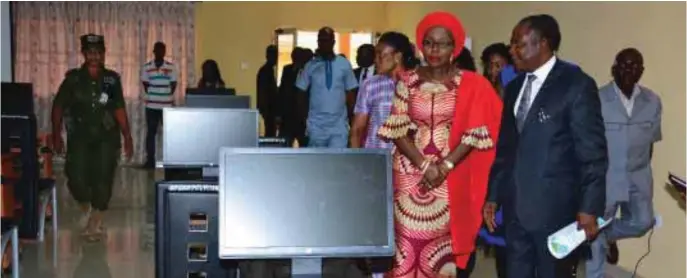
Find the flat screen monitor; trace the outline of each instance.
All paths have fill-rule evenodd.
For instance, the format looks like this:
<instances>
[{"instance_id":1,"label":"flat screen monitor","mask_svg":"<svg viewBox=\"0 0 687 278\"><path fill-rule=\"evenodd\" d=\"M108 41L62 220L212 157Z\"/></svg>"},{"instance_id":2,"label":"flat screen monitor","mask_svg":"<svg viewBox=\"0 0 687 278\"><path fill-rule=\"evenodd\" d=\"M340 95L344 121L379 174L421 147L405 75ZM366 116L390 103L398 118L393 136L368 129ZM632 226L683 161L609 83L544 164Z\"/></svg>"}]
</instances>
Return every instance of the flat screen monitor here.
<instances>
[{"instance_id":1,"label":"flat screen monitor","mask_svg":"<svg viewBox=\"0 0 687 278\"><path fill-rule=\"evenodd\" d=\"M212 167L218 165L220 147L257 147L259 134L258 117L258 110L240 109L179 108L163 108L163 150L162 161L157 164L162 167Z\"/></svg>"},{"instance_id":2,"label":"flat screen monitor","mask_svg":"<svg viewBox=\"0 0 687 278\"><path fill-rule=\"evenodd\" d=\"M367 257L394 255L393 212L391 158L388 150L366 149L264 148L222 148L220 155L219 194L220 210L219 257L225 259Z\"/></svg>"},{"instance_id":3,"label":"flat screen monitor","mask_svg":"<svg viewBox=\"0 0 687 278\"><path fill-rule=\"evenodd\" d=\"M236 95L236 92L234 88L187 88L186 91L186 95Z\"/></svg>"},{"instance_id":4,"label":"flat screen monitor","mask_svg":"<svg viewBox=\"0 0 687 278\"><path fill-rule=\"evenodd\" d=\"M185 106L193 108L221 108L244 109L250 109L250 96L220 95L185 95Z\"/></svg>"},{"instance_id":5,"label":"flat screen monitor","mask_svg":"<svg viewBox=\"0 0 687 278\"><path fill-rule=\"evenodd\" d=\"M31 83L24 83L2 82L1 85L0 94L2 115L20 115L25 116L34 115L34 108L33 87Z\"/></svg>"}]
</instances>

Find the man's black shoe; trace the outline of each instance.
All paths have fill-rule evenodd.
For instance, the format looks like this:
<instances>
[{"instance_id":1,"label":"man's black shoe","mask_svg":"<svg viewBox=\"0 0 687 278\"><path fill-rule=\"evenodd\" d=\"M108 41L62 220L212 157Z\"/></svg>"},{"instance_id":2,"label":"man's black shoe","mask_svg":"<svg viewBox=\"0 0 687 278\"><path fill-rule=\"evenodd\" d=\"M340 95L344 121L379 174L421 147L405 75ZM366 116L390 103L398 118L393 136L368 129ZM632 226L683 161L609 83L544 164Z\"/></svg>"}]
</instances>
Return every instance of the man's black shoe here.
<instances>
[{"instance_id":1,"label":"man's black shoe","mask_svg":"<svg viewBox=\"0 0 687 278\"><path fill-rule=\"evenodd\" d=\"M608 250L606 256L607 262L612 265L616 265L618 263L619 259L619 250L616 243L609 243L608 246Z\"/></svg>"}]
</instances>

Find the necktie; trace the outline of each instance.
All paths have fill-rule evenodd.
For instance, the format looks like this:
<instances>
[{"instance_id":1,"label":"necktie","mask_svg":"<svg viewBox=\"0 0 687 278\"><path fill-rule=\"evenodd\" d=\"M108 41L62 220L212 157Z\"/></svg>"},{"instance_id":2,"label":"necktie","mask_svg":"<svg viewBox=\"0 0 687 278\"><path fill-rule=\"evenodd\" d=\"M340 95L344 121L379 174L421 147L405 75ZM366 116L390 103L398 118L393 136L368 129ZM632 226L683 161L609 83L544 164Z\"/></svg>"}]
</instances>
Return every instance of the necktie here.
<instances>
[{"instance_id":1,"label":"necktie","mask_svg":"<svg viewBox=\"0 0 687 278\"><path fill-rule=\"evenodd\" d=\"M363 84L362 83L366 78L367 72L367 68L363 68L361 74L359 83Z\"/></svg>"},{"instance_id":2,"label":"necktie","mask_svg":"<svg viewBox=\"0 0 687 278\"><path fill-rule=\"evenodd\" d=\"M522 95L516 114L516 122L518 131L522 132L523 127L529 110L532 102L531 96L532 90L532 84L536 77L534 74L528 73L525 87L523 91Z\"/></svg>"}]
</instances>

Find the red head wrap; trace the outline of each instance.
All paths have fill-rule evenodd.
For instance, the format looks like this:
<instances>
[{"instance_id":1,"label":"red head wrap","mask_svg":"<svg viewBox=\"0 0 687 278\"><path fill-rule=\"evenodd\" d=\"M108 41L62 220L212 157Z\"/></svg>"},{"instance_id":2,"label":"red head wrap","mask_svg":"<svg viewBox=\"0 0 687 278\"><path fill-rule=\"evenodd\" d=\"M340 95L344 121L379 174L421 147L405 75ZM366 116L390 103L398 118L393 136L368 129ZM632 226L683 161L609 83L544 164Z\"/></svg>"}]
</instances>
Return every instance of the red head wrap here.
<instances>
[{"instance_id":1,"label":"red head wrap","mask_svg":"<svg viewBox=\"0 0 687 278\"><path fill-rule=\"evenodd\" d=\"M439 12L434 12L427 15L421 20L416 29L416 42L418 49L423 49L423 40L428 30L438 26L443 27L449 30L453 37L455 45L453 52L453 57L457 57L464 47L465 39L465 31L460 21L453 15L447 12L437 11Z\"/></svg>"}]
</instances>

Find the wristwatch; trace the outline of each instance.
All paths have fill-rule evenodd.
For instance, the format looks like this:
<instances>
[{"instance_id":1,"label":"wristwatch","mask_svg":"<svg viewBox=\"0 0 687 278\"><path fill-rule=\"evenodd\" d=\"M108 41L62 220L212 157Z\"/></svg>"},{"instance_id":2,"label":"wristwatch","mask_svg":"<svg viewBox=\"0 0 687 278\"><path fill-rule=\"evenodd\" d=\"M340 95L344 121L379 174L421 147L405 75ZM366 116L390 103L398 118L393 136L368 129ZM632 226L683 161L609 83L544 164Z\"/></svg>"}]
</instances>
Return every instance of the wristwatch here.
<instances>
[{"instance_id":1,"label":"wristwatch","mask_svg":"<svg viewBox=\"0 0 687 278\"><path fill-rule=\"evenodd\" d=\"M442 162L444 166L450 170L454 169L455 165L455 164L447 160L443 160L443 162Z\"/></svg>"}]
</instances>

